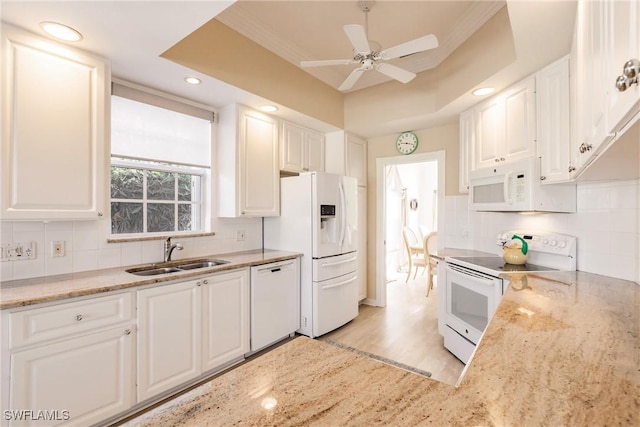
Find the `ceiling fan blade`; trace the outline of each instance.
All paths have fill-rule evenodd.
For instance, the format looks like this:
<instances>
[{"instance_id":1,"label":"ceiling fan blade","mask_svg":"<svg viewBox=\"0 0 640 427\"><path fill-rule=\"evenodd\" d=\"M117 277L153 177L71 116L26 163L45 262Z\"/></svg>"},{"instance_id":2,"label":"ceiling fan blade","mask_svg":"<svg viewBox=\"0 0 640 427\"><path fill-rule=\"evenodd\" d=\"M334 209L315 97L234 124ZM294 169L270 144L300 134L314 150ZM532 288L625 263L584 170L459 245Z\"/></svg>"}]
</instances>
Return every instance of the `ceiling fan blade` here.
<instances>
[{"instance_id":1,"label":"ceiling fan blade","mask_svg":"<svg viewBox=\"0 0 640 427\"><path fill-rule=\"evenodd\" d=\"M413 73L391 64L386 63L376 64L376 70L390 77L403 83L407 83L417 76Z\"/></svg>"},{"instance_id":2,"label":"ceiling fan blade","mask_svg":"<svg viewBox=\"0 0 640 427\"><path fill-rule=\"evenodd\" d=\"M348 65L358 62L351 59L337 59L335 60L321 60L301 61L300 66L304 68L309 67L329 66L332 65Z\"/></svg>"},{"instance_id":3,"label":"ceiling fan blade","mask_svg":"<svg viewBox=\"0 0 640 427\"><path fill-rule=\"evenodd\" d=\"M370 48L367 36L365 30L361 25L353 24L348 24L343 27L346 34L354 48L357 53L370 53Z\"/></svg>"},{"instance_id":4,"label":"ceiling fan blade","mask_svg":"<svg viewBox=\"0 0 640 427\"><path fill-rule=\"evenodd\" d=\"M380 58L385 59L392 59L431 49L438 47L438 40L436 36L432 34L430 34L411 41L409 41L382 51L380 54Z\"/></svg>"},{"instance_id":5,"label":"ceiling fan blade","mask_svg":"<svg viewBox=\"0 0 640 427\"><path fill-rule=\"evenodd\" d=\"M344 81L338 89L338 90L343 91L347 90L353 87L353 86L364 72L366 71L361 68L357 68L353 71L352 71L345 81Z\"/></svg>"}]
</instances>

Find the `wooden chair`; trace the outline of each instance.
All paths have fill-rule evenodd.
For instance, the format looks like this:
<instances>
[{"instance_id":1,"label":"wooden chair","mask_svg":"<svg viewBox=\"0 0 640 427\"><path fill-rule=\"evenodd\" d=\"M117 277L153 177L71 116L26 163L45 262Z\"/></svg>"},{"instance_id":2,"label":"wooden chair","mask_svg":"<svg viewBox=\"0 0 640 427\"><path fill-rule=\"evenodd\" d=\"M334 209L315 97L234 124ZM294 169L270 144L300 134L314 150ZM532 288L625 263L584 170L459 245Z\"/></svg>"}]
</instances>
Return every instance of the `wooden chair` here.
<instances>
[{"instance_id":1,"label":"wooden chair","mask_svg":"<svg viewBox=\"0 0 640 427\"><path fill-rule=\"evenodd\" d=\"M425 254L425 245L420 243L414 232L408 227L403 227L403 239L408 256L408 270L405 282L408 282L412 270L415 266L414 277L415 280L419 266L426 270L427 264Z\"/></svg>"},{"instance_id":2,"label":"wooden chair","mask_svg":"<svg viewBox=\"0 0 640 427\"><path fill-rule=\"evenodd\" d=\"M437 232L428 233L424 239L424 247L425 259L427 260L429 268L429 275L428 279L426 296L428 297L430 291L433 287L433 276L437 275L437 259L429 256L437 251Z\"/></svg>"}]
</instances>

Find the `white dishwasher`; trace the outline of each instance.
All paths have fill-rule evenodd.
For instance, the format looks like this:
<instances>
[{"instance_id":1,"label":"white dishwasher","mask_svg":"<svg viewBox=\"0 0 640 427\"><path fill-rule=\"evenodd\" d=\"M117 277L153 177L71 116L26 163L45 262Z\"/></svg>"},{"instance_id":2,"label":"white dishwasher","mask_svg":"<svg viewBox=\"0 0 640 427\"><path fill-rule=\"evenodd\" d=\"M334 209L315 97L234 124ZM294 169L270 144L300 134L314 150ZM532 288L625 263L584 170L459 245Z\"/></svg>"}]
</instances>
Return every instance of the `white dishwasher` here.
<instances>
[{"instance_id":1,"label":"white dishwasher","mask_svg":"<svg viewBox=\"0 0 640 427\"><path fill-rule=\"evenodd\" d=\"M251 352L256 351L285 338L300 328L300 277L299 258L288 260L251 267Z\"/></svg>"}]
</instances>

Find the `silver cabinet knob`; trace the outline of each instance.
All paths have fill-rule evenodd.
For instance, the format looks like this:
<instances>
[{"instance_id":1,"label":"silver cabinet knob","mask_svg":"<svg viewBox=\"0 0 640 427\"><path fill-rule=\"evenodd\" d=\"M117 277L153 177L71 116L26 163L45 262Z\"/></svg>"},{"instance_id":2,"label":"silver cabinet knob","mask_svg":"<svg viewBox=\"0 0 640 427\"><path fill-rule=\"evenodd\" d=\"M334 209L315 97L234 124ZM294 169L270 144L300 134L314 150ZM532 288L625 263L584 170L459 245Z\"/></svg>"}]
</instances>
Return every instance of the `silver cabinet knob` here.
<instances>
[{"instance_id":1,"label":"silver cabinet knob","mask_svg":"<svg viewBox=\"0 0 640 427\"><path fill-rule=\"evenodd\" d=\"M83 320L83 315L79 314L77 315L76 315L75 319L77 320L75 321L79 321Z\"/></svg>"},{"instance_id":2,"label":"silver cabinet knob","mask_svg":"<svg viewBox=\"0 0 640 427\"><path fill-rule=\"evenodd\" d=\"M546 176L540 176L540 180L543 181L547 179Z\"/></svg>"},{"instance_id":3,"label":"silver cabinet knob","mask_svg":"<svg viewBox=\"0 0 640 427\"><path fill-rule=\"evenodd\" d=\"M195 283L197 284L196 285L199 287L203 284L201 283L203 282L199 281Z\"/></svg>"},{"instance_id":4,"label":"silver cabinet knob","mask_svg":"<svg viewBox=\"0 0 640 427\"><path fill-rule=\"evenodd\" d=\"M623 66L623 71L622 75L618 76L615 83L616 89L620 92L624 92L631 86L635 84L639 84L640 66L640 60L636 59L629 59Z\"/></svg>"},{"instance_id":5,"label":"silver cabinet knob","mask_svg":"<svg viewBox=\"0 0 640 427\"><path fill-rule=\"evenodd\" d=\"M204 281L203 279L203 284L205 284L205 285L209 283L207 279L205 279Z\"/></svg>"},{"instance_id":6,"label":"silver cabinet knob","mask_svg":"<svg viewBox=\"0 0 640 427\"><path fill-rule=\"evenodd\" d=\"M577 169L573 166L571 164L568 168L568 172L570 173L576 170Z\"/></svg>"},{"instance_id":7,"label":"silver cabinet knob","mask_svg":"<svg viewBox=\"0 0 640 427\"><path fill-rule=\"evenodd\" d=\"M132 329L126 329L124 333L126 334L124 335L130 335L132 331L130 330Z\"/></svg>"}]
</instances>

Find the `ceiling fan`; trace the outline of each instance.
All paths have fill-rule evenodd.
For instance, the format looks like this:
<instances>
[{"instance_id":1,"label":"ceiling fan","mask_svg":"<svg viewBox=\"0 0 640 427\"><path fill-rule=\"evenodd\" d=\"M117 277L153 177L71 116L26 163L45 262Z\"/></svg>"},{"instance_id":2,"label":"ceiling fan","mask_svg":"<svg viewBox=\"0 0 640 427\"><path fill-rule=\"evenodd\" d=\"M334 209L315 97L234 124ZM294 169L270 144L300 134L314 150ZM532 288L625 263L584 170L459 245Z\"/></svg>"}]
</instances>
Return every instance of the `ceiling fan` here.
<instances>
[{"instance_id":1,"label":"ceiling fan","mask_svg":"<svg viewBox=\"0 0 640 427\"><path fill-rule=\"evenodd\" d=\"M368 40L368 14L374 2L361 0L357 3L365 15L365 27L357 24L346 24L343 28L353 47L354 55L352 59L321 60L303 61L299 62L302 68L323 66L359 64L361 65L350 73L350 74L338 89L343 92L352 88L365 71L375 70L403 83L407 83L416 77L415 73L385 62L379 62L393 59L428 50L438 47L438 41L436 36L432 34L421 37L381 51L380 43Z\"/></svg>"}]
</instances>

